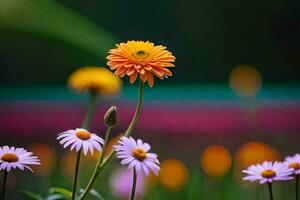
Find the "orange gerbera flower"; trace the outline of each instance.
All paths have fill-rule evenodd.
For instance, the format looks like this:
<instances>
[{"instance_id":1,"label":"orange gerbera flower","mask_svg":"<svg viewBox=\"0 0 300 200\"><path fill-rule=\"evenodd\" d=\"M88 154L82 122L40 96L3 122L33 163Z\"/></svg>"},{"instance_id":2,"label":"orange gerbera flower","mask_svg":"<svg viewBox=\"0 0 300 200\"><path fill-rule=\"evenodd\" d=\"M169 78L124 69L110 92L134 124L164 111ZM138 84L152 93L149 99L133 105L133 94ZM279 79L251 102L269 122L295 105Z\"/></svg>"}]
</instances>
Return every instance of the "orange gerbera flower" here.
<instances>
[{"instance_id":1,"label":"orange gerbera flower","mask_svg":"<svg viewBox=\"0 0 300 200\"><path fill-rule=\"evenodd\" d=\"M114 74L122 78L126 75L130 77L130 83L134 83L139 74L140 79L144 82L148 82L149 86L152 87L154 83L154 79L153 74L162 79L172 76L172 72L166 67L174 67L175 57L165 47L161 45L155 46L154 43L141 41L127 41L129 42L117 44L117 48L109 50L108 62L107 64L111 70L116 70Z\"/></svg>"}]
</instances>

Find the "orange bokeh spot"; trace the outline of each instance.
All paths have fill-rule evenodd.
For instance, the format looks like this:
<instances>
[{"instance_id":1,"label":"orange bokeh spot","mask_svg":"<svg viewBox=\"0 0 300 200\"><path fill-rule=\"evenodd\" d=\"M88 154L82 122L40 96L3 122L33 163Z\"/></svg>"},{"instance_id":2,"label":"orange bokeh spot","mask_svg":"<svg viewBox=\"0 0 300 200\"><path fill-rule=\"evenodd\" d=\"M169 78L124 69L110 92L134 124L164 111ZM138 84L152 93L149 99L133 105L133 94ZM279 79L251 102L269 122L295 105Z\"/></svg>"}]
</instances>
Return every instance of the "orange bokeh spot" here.
<instances>
[{"instance_id":1,"label":"orange bokeh spot","mask_svg":"<svg viewBox=\"0 0 300 200\"><path fill-rule=\"evenodd\" d=\"M201 157L201 165L203 169L206 174L212 177L216 177L216 178L224 176L229 170L231 166L232 161L231 156L227 149L222 146L216 145L212 145L205 149Z\"/></svg>"},{"instance_id":2,"label":"orange bokeh spot","mask_svg":"<svg viewBox=\"0 0 300 200\"><path fill-rule=\"evenodd\" d=\"M235 155L235 164L238 170L246 169L249 165L261 163L265 161L279 161L281 160L281 156L279 152L276 149L269 145L264 143L255 141L251 141L244 144L238 149Z\"/></svg>"},{"instance_id":3,"label":"orange bokeh spot","mask_svg":"<svg viewBox=\"0 0 300 200\"><path fill-rule=\"evenodd\" d=\"M229 76L229 84L232 90L237 94L244 97L256 96L260 89L262 85L262 80L261 75L257 69L250 65L239 65L235 67L234 67L230 73Z\"/></svg>"},{"instance_id":4,"label":"orange bokeh spot","mask_svg":"<svg viewBox=\"0 0 300 200\"><path fill-rule=\"evenodd\" d=\"M167 160L162 161L160 166L161 170L159 174L158 180L160 183L162 185L168 189L173 191L174 190L178 190L182 188L184 186L188 179L188 171L185 165L181 161L174 159L167 159Z\"/></svg>"},{"instance_id":5,"label":"orange bokeh spot","mask_svg":"<svg viewBox=\"0 0 300 200\"><path fill-rule=\"evenodd\" d=\"M28 148L28 150L34 153L40 160L41 161L41 165L37 166L32 166L32 167L35 172L36 173L42 176L49 176L55 167L56 163L56 153L55 151L50 145L42 143L33 143L35 144L31 144Z\"/></svg>"},{"instance_id":6,"label":"orange bokeh spot","mask_svg":"<svg viewBox=\"0 0 300 200\"><path fill-rule=\"evenodd\" d=\"M120 138L125 134L121 133L117 135L110 140L109 141L106 148L105 155L105 156L109 155L109 153L113 150L113 146L118 144L118 142L120 139Z\"/></svg>"}]
</instances>

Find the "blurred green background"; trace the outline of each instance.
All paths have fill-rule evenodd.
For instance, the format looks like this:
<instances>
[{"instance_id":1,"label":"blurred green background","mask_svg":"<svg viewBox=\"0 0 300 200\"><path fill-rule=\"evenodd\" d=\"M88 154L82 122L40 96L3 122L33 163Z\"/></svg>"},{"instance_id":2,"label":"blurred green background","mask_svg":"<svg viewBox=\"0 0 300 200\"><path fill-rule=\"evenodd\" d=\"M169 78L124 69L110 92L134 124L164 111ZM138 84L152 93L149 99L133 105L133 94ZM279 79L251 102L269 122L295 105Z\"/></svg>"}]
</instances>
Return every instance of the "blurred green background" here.
<instances>
[{"instance_id":1,"label":"blurred green background","mask_svg":"<svg viewBox=\"0 0 300 200\"><path fill-rule=\"evenodd\" d=\"M163 1L155 0L146 2L134 0L130 1L114 0L109 1L91 0L87 2L62 0L58 1L42 0L38 1L30 0L0 0L0 61L2 77L0 81L0 85L53 85L64 84L71 71L80 66L89 65L96 65L105 66L106 62L105 58L107 50L113 47L115 43L132 39L150 40L157 44L165 44L177 57L174 77L164 84L207 83L226 83L229 71L238 64L248 64L253 65L261 72L266 83L277 83L289 84L299 83L300 66L300 41L299 37L300 3L296 0L284 0L268 1L254 0L240 1L236 0L224 1L219 0L207 1L190 0L186 1L176 0L167 0Z\"/></svg>"},{"instance_id":2,"label":"blurred green background","mask_svg":"<svg viewBox=\"0 0 300 200\"><path fill-rule=\"evenodd\" d=\"M68 1L64 0L0 0L0 89L1 135L14 136L1 138L0 145L15 144L26 146L43 158L44 165L35 175L17 172L11 173L8 184L8 199L21 199L26 198L18 192L23 189L38 193L45 197L51 185L71 189L73 163L74 159L58 145L55 136L62 127L80 123L84 110L84 97L80 97L66 90L66 80L76 68L88 65L106 66L107 51L120 42L130 40L149 40L157 44L164 44L176 57L174 76L165 81L158 81L153 89L146 87L144 116L151 120L151 112L156 114L153 120L162 123L153 126L142 124L137 135L146 138L160 154L161 160L177 158L183 167L168 169L171 173L148 190L145 199L154 200L199 200L241 200L266 199L267 193L266 187L241 183L240 170L253 162L267 159L278 160L291 153L299 152L299 140L300 92L299 88L300 60L300 0L248 0L244 1L232 0L225 1L217 0L206 1L192 0L137 1L111 0ZM236 66L243 64L252 65L259 71L263 81L263 87L259 94L260 85L254 88L254 94L249 98L243 98L229 89L228 78L230 71ZM118 100L101 99L101 110L97 114L97 121L92 128L103 132L103 124L99 125L106 107L116 103L122 112L121 123L114 136L123 131L133 112L137 88L130 87L125 79L125 86ZM216 165L209 165L208 169L204 169L203 151L212 144L218 144L225 147L225 158L216 154L207 156L216 162L218 176L208 170ZM107 199L115 199L108 181L119 165L116 160L112 170L106 170L104 175L95 188ZM275 185L275 199L293 200L293 182ZM83 167L79 185L84 186L91 172L95 160ZM176 186L172 178L179 174L177 170L183 170L181 180ZM172 128L164 126L165 119ZM69 118L67 111L73 114ZM194 123L188 123L191 117ZM239 156L246 159L241 162ZM224 166L220 164L224 158Z\"/></svg>"}]
</instances>

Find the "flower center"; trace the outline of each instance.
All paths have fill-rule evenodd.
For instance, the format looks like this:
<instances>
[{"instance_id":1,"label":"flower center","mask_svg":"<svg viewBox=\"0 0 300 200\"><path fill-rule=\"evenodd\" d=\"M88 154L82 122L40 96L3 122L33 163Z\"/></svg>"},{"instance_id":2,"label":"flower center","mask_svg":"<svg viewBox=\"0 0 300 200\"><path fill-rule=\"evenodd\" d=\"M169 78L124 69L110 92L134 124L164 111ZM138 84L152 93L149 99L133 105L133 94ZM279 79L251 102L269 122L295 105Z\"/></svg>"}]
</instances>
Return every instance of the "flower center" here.
<instances>
[{"instance_id":1,"label":"flower center","mask_svg":"<svg viewBox=\"0 0 300 200\"><path fill-rule=\"evenodd\" d=\"M300 169L300 164L298 163L291 163L291 165L290 163L288 167L290 168L294 168L292 169L296 170Z\"/></svg>"},{"instance_id":2,"label":"flower center","mask_svg":"<svg viewBox=\"0 0 300 200\"><path fill-rule=\"evenodd\" d=\"M6 153L1 157L1 161L2 160L6 162L11 162L9 163L13 162L17 162L19 159L16 154L12 153Z\"/></svg>"},{"instance_id":3,"label":"flower center","mask_svg":"<svg viewBox=\"0 0 300 200\"><path fill-rule=\"evenodd\" d=\"M137 159L137 160L142 161L146 158L146 153L143 149L139 148L138 148L134 149L134 151L132 152L132 156Z\"/></svg>"},{"instance_id":4,"label":"flower center","mask_svg":"<svg viewBox=\"0 0 300 200\"><path fill-rule=\"evenodd\" d=\"M139 50L135 52L134 51L133 56L138 59L143 59L149 56L149 52L148 54L147 52L143 50Z\"/></svg>"},{"instance_id":5,"label":"flower center","mask_svg":"<svg viewBox=\"0 0 300 200\"><path fill-rule=\"evenodd\" d=\"M88 131L84 130L78 130L77 132L76 130L76 135L79 139L84 140L88 140L91 136L91 135Z\"/></svg>"},{"instance_id":6,"label":"flower center","mask_svg":"<svg viewBox=\"0 0 300 200\"><path fill-rule=\"evenodd\" d=\"M264 178L272 178L276 176L276 172L270 169L266 169L268 170L264 170L261 174Z\"/></svg>"}]
</instances>

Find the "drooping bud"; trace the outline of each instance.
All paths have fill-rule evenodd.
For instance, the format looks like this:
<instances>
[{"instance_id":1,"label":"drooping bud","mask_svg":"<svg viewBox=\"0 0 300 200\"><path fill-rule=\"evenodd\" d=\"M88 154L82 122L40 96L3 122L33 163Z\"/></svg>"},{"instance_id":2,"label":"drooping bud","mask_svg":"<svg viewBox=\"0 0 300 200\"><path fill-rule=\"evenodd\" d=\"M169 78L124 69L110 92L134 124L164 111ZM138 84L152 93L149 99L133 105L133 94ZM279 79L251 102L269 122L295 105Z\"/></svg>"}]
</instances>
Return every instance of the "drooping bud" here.
<instances>
[{"instance_id":1,"label":"drooping bud","mask_svg":"<svg viewBox=\"0 0 300 200\"><path fill-rule=\"evenodd\" d=\"M115 127L117 125L118 121L117 110L116 106L111 106L107 111L105 115L104 116L104 122L107 127Z\"/></svg>"}]
</instances>

